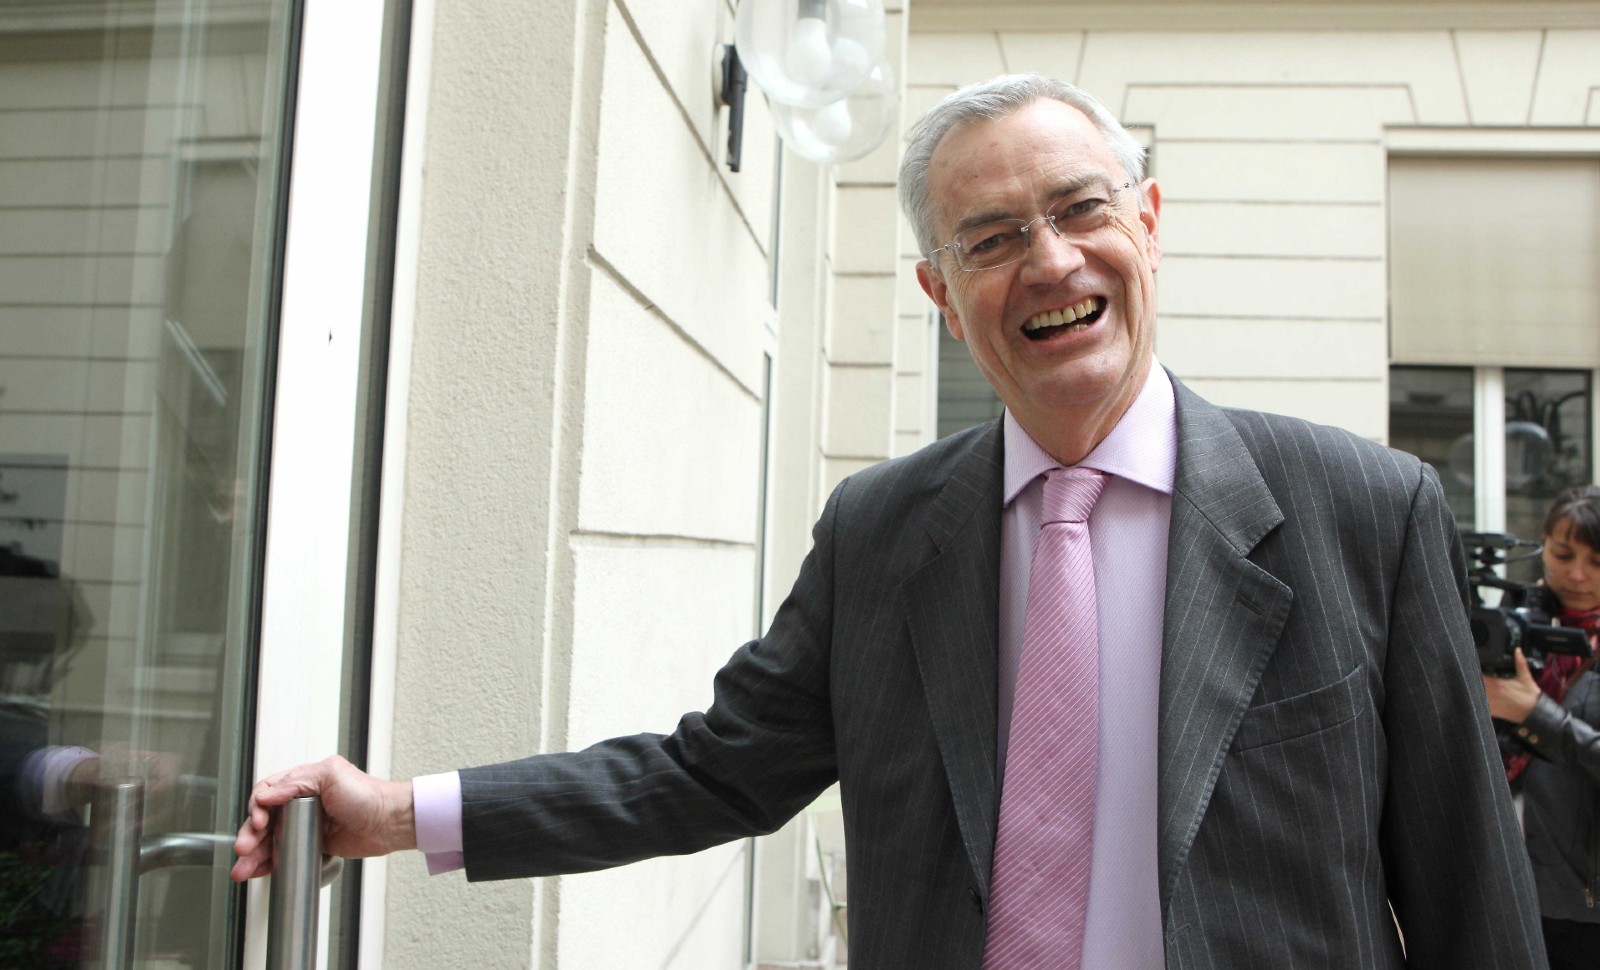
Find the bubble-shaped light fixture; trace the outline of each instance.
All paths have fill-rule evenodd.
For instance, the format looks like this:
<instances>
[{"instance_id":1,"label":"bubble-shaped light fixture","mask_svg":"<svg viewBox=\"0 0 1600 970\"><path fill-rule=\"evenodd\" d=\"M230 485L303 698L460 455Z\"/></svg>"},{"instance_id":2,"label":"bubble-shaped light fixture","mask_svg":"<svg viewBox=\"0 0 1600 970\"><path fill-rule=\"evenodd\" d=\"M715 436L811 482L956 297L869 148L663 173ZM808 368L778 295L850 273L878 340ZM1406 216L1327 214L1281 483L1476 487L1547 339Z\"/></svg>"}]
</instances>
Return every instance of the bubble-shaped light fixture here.
<instances>
[{"instance_id":1,"label":"bubble-shaped light fixture","mask_svg":"<svg viewBox=\"0 0 1600 970\"><path fill-rule=\"evenodd\" d=\"M860 159L876 148L892 128L898 117L899 99L892 69L887 60L881 58L868 73L864 82L847 97L816 107L799 107L777 103L769 104L775 126L785 145L802 157L821 164L836 164Z\"/></svg>"},{"instance_id":2,"label":"bubble-shaped light fixture","mask_svg":"<svg viewBox=\"0 0 1600 970\"><path fill-rule=\"evenodd\" d=\"M867 78L883 54L885 20L881 0L740 0L735 19L735 42L738 54L751 79L762 88L771 104L817 109L851 95Z\"/></svg>"}]
</instances>

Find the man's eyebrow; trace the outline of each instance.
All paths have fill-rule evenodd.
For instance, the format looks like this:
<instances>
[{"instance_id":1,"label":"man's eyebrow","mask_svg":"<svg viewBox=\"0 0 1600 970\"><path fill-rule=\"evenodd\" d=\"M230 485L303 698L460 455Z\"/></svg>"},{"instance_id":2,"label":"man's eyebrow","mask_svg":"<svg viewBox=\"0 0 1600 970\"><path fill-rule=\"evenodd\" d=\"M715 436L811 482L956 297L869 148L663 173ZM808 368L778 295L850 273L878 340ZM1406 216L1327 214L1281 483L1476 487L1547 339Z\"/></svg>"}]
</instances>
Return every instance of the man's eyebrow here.
<instances>
[{"instance_id":1,"label":"man's eyebrow","mask_svg":"<svg viewBox=\"0 0 1600 970\"><path fill-rule=\"evenodd\" d=\"M1052 201L1078 192L1091 186L1112 187L1114 179L1102 173L1085 173L1058 185L1051 195Z\"/></svg>"},{"instance_id":2,"label":"man's eyebrow","mask_svg":"<svg viewBox=\"0 0 1600 970\"><path fill-rule=\"evenodd\" d=\"M1103 173L1087 173L1069 179L1056 185L1049 193L1047 207L1061 199L1079 192L1086 188L1098 185L1109 188L1114 184L1114 180ZM981 211L968 215L957 222L953 229L953 234L957 234L965 230L1000 220L1022 218L1009 210L990 209Z\"/></svg>"},{"instance_id":3,"label":"man's eyebrow","mask_svg":"<svg viewBox=\"0 0 1600 970\"><path fill-rule=\"evenodd\" d=\"M986 210L969 215L962 219L954 226L953 233L958 234L968 229L996 221L1017 218L1010 210Z\"/></svg>"}]
</instances>

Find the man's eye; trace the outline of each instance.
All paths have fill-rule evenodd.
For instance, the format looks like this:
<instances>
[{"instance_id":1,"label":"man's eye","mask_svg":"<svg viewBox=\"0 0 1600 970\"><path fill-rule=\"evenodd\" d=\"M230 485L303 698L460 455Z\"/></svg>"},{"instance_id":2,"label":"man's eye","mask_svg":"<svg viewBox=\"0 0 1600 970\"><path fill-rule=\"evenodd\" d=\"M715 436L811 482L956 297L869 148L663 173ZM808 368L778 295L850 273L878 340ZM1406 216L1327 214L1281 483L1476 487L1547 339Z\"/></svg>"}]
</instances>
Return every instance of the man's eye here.
<instances>
[{"instance_id":1,"label":"man's eye","mask_svg":"<svg viewBox=\"0 0 1600 970\"><path fill-rule=\"evenodd\" d=\"M989 229L985 228L977 231L964 247L970 253L977 254L999 248L1005 245L1015 237L1016 233L1008 229Z\"/></svg>"},{"instance_id":2,"label":"man's eye","mask_svg":"<svg viewBox=\"0 0 1600 970\"><path fill-rule=\"evenodd\" d=\"M1107 199L1096 197L1092 197L1075 201L1065 206L1059 216L1069 219L1080 219L1094 214L1107 204Z\"/></svg>"}]
</instances>

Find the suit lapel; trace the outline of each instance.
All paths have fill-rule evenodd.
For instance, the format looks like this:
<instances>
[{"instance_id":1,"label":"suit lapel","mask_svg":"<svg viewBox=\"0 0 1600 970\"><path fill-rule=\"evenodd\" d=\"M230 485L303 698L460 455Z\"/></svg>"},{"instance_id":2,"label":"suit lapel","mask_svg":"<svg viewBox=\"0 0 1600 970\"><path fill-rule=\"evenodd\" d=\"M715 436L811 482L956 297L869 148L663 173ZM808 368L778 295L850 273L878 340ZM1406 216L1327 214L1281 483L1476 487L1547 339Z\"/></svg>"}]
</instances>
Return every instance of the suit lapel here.
<instances>
[{"instance_id":1,"label":"suit lapel","mask_svg":"<svg viewBox=\"0 0 1600 970\"><path fill-rule=\"evenodd\" d=\"M997 639L1003 435L997 421L978 437L930 506L927 531L933 543L932 555L909 575L901 589L905 614L965 848L978 884L987 895L996 822Z\"/></svg>"},{"instance_id":2,"label":"suit lapel","mask_svg":"<svg viewBox=\"0 0 1600 970\"><path fill-rule=\"evenodd\" d=\"M1289 588L1247 558L1258 543L1285 518L1228 416L1174 380L1177 407L1178 461L1170 527L1160 695L1158 758L1158 814L1161 905L1164 914L1210 799L1226 752L1285 622L1293 595Z\"/></svg>"}]
</instances>

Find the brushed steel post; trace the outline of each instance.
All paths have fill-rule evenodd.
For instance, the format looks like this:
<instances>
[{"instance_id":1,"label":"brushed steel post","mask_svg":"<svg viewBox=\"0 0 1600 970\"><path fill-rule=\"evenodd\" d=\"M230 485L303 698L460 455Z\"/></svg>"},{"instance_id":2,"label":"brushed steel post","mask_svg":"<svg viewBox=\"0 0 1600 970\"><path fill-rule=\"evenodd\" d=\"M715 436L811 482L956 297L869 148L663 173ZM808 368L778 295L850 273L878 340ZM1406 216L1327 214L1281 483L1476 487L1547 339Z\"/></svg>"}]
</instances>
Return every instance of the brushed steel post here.
<instances>
[{"instance_id":1,"label":"brushed steel post","mask_svg":"<svg viewBox=\"0 0 1600 970\"><path fill-rule=\"evenodd\" d=\"M139 865L145 783L135 777L98 782L94 787L90 813L92 871L89 892L90 918L94 927L98 962L93 964L103 970L129 970L133 966L137 912Z\"/></svg>"},{"instance_id":2,"label":"brushed steel post","mask_svg":"<svg viewBox=\"0 0 1600 970\"><path fill-rule=\"evenodd\" d=\"M315 966L318 937L319 900L322 869L321 810L317 796L303 796L281 806L275 830L275 864L270 886L267 970L308 970Z\"/></svg>"}]
</instances>

